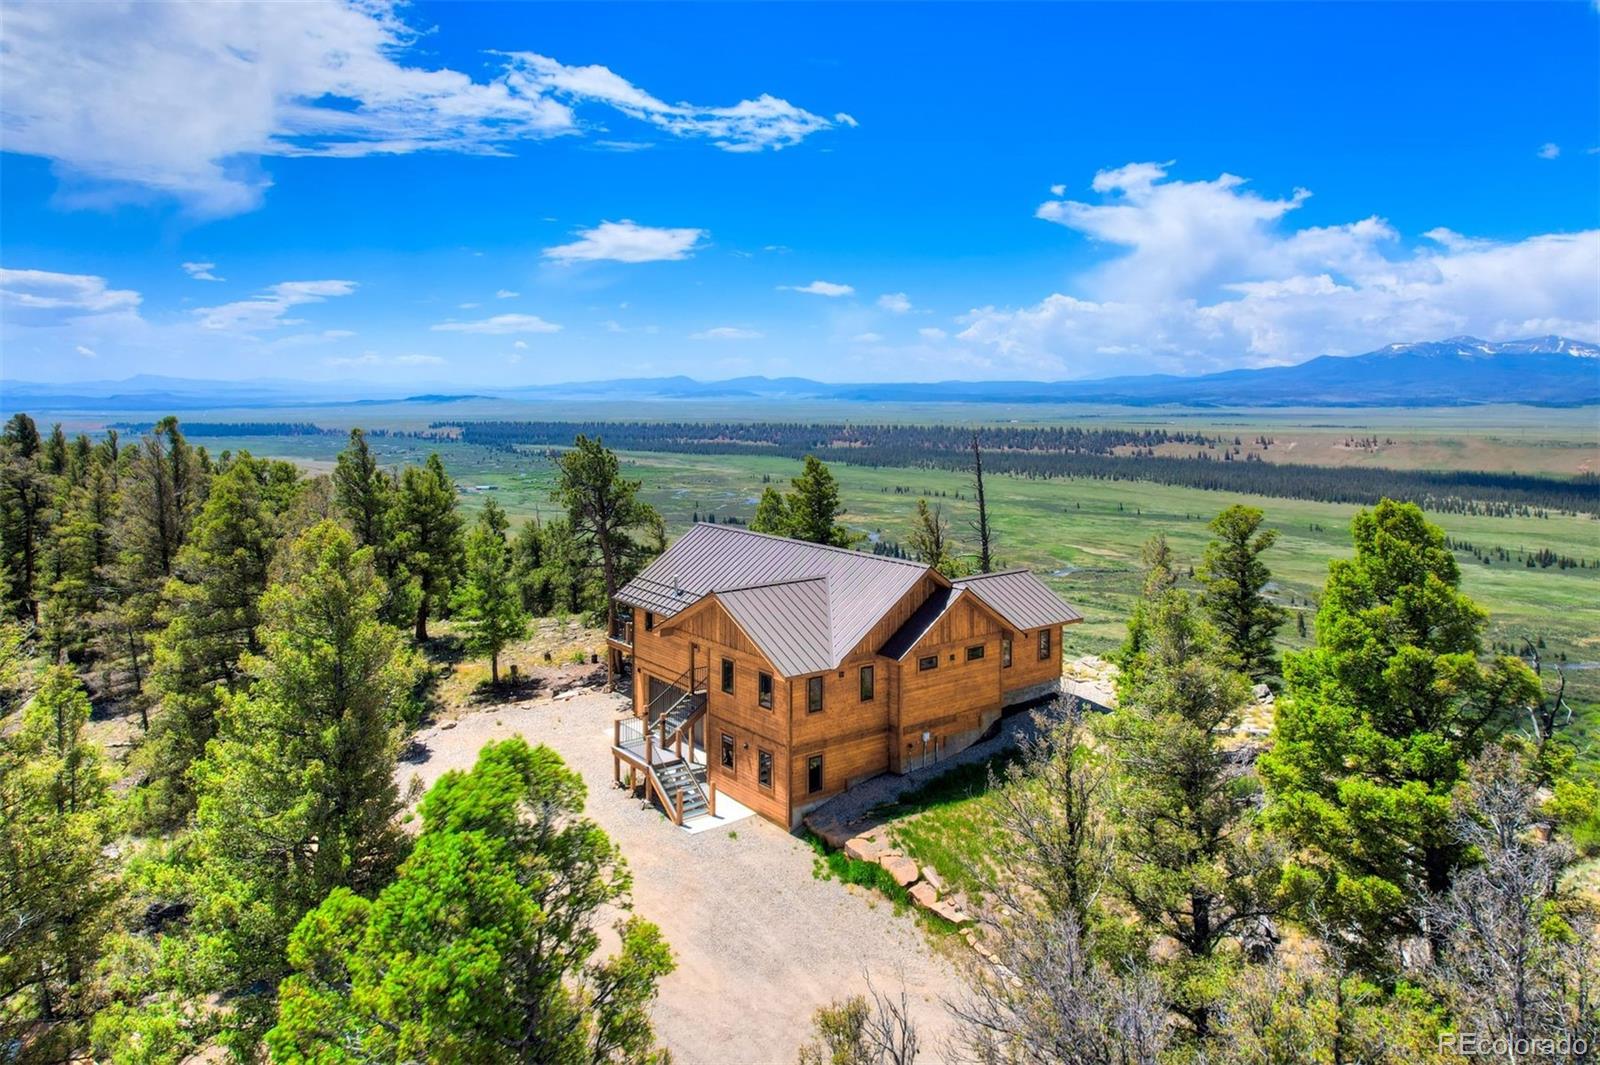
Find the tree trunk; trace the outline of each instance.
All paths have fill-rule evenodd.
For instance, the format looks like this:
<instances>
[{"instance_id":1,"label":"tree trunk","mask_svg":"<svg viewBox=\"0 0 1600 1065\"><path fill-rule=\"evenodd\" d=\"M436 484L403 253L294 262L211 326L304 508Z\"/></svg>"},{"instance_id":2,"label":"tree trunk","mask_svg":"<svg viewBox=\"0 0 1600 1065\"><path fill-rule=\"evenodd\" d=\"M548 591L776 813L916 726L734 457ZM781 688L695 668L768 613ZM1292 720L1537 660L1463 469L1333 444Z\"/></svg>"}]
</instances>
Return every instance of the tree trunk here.
<instances>
[{"instance_id":1,"label":"tree trunk","mask_svg":"<svg viewBox=\"0 0 1600 1065\"><path fill-rule=\"evenodd\" d=\"M428 612L428 603L426 591L424 591L419 604L415 622L414 638L418 642L425 642L428 638L427 628Z\"/></svg>"},{"instance_id":2,"label":"tree trunk","mask_svg":"<svg viewBox=\"0 0 1600 1065\"><path fill-rule=\"evenodd\" d=\"M491 682L493 687L498 688L499 684L498 665L498 652L491 654Z\"/></svg>"},{"instance_id":3,"label":"tree trunk","mask_svg":"<svg viewBox=\"0 0 1600 1065\"><path fill-rule=\"evenodd\" d=\"M974 433L972 440L976 494L978 510L976 529L979 539L979 568L981 573L989 573L992 568L991 537L987 514L979 440L978 434Z\"/></svg>"}]
</instances>

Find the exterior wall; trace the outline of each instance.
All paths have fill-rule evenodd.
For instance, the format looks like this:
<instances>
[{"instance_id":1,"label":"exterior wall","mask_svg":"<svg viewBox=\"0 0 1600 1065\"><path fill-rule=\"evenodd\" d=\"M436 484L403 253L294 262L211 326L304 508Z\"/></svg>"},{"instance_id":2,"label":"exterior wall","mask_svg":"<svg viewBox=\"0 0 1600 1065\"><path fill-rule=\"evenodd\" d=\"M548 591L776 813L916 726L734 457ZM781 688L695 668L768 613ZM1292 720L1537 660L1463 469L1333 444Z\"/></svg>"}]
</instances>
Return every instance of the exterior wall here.
<instances>
[{"instance_id":1,"label":"exterior wall","mask_svg":"<svg viewBox=\"0 0 1600 1065\"><path fill-rule=\"evenodd\" d=\"M1051 648L1049 656L1041 661L1038 655L1038 629L1020 631L1016 634L1013 650L1013 666L1005 672L1002 682L1004 704L1009 705L1037 697L1048 692L1050 683L1059 687L1062 672L1061 625L1050 626Z\"/></svg>"},{"instance_id":2,"label":"exterior wall","mask_svg":"<svg viewBox=\"0 0 1600 1065\"><path fill-rule=\"evenodd\" d=\"M645 610L635 609L634 642L633 646L634 662L633 686L634 712L639 716L644 717L649 697L648 679L652 676L669 684L684 674L689 668L689 640L663 635L661 628L664 620L657 616L654 628L648 632L645 627Z\"/></svg>"},{"instance_id":3,"label":"exterior wall","mask_svg":"<svg viewBox=\"0 0 1600 1065\"><path fill-rule=\"evenodd\" d=\"M970 745L1001 716L1000 624L990 614L963 597L947 612L899 662L899 727L893 740L898 770L903 772L933 763ZM940 663L932 670L919 670L918 660L936 655ZM984 657L974 662L966 659L967 647L984 646ZM928 732L928 743L921 737Z\"/></svg>"}]
</instances>

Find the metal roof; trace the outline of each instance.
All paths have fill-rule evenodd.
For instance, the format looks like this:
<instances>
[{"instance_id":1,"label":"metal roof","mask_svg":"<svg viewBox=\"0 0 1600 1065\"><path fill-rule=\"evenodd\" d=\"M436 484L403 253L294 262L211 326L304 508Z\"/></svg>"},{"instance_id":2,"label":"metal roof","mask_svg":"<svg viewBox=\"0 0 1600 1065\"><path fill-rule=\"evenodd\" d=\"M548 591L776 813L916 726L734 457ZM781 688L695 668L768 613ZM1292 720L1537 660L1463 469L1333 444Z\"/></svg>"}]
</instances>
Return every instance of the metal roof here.
<instances>
[{"instance_id":1,"label":"metal roof","mask_svg":"<svg viewBox=\"0 0 1600 1065\"><path fill-rule=\"evenodd\" d=\"M805 631L784 637L791 663L807 662L807 673L835 667L865 636L875 623L930 570L921 563L763 534L732 526L698 523L619 592L618 600L668 619L712 592L769 590L763 595L742 597L746 610L754 612L758 604L776 607L781 599L784 615ZM821 596L825 609L819 614L813 604L817 589L777 591L778 584L825 578ZM778 665L778 653L752 631L751 635ZM769 641L777 638L776 630L767 630ZM725 605L730 597L718 594Z\"/></svg>"},{"instance_id":2,"label":"metal roof","mask_svg":"<svg viewBox=\"0 0 1600 1065\"><path fill-rule=\"evenodd\" d=\"M878 654L897 660L903 658L937 622L961 596L962 589L941 586L925 601L889 639L880 650Z\"/></svg>"},{"instance_id":3,"label":"metal roof","mask_svg":"<svg viewBox=\"0 0 1600 1065\"><path fill-rule=\"evenodd\" d=\"M795 676L831 669L838 663L833 654L829 617L828 577L815 577L713 593L734 620L764 652L778 672L786 676Z\"/></svg>"},{"instance_id":4,"label":"metal roof","mask_svg":"<svg viewBox=\"0 0 1600 1065\"><path fill-rule=\"evenodd\" d=\"M954 586L972 591L1017 629L1031 629L1058 624L1069 624L1082 620L1082 615L1062 599L1029 570L1016 569L953 580Z\"/></svg>"}]
</instances>

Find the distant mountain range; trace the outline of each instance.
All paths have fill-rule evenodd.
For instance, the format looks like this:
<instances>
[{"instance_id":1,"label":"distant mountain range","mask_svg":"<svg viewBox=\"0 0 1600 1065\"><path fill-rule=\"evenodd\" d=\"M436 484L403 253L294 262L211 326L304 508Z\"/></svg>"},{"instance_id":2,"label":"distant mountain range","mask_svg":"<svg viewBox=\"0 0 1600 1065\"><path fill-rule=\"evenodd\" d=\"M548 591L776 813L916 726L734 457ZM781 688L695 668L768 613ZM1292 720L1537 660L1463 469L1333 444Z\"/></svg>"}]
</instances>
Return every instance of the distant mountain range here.
<instances>
[{"instance_id":1,"label":"distant mountain range","mask_svg":"<svg viewBox=\"0 0 1600 1065\"><path fill-rule=\"evenodd\" d=\"M689 377L641 378L419 394L367 382L203 381L145 375L118 381L66 385L0 381L0 404L7 410L150 411L406 402L434 404L476 398L523 400L626 398L662 400L725 399L1001 403L1083 403L1140 406L1173 405L1206 407L1363 406L1466 406L1499 402L1568 407L1600 403L1600 346L1557 336L1500 342L1458 336L1443 341L1397 344L1357 356L1322 356L1294 366L1241 369L1195 376L1155 375L1062 381L950 381L923 383L825 383L803 378L745 377L704 383Z\"/></svg>"}]
</instances>

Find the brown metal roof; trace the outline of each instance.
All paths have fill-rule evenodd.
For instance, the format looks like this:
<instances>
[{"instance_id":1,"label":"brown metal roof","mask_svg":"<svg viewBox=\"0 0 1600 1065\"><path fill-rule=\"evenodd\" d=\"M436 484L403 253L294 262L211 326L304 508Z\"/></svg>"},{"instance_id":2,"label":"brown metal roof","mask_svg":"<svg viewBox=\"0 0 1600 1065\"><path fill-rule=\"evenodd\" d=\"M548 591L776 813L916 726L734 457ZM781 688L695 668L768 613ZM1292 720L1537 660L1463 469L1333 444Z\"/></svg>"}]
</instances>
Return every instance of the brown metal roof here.
<instances>
[{"instance_id":1,"label":"brown metal roof","mask_svg":"<svg viewBox=\"0 0 1600 1065\"><path fill-rule=\"evenodd\" d=\"M694 526L618 593L619 601L669 618L713 592L728 606L732 592L749 593L732 598L746 619L773 611L769 622L757 625L765 637L745 628L785 675L796 675L778 663L781 657L799 672L815 672L834 667L862 640L873 625L929 571L922 563L751 532L738 527L699 523Z\"/></svg>"},{"instance_id":2,"label":"brown metal roof","mask_svg":"<svg viewBox=\"0 0 1600 1065\"><path fill-rule=\"evenodd\" d=\"M934 591L880 649L878 654L897 660L902 659L955 603L962 594L961 588L946 588L941 586Z\"/></svg>"},{"instance_id":3,"label":"brown metal roof","mask_svg":"<svg viewBox=\"0 0 1600 1065\"><path fill-rule=\"evenodd\" d=\"M1029 570L1016 569L958 579L952 582L954 586L972 591L1017 629L1031 629L1058 624L1069 624L1082 620L1082 615L1062 599Z\"/></svg>"}]
</instances>

